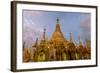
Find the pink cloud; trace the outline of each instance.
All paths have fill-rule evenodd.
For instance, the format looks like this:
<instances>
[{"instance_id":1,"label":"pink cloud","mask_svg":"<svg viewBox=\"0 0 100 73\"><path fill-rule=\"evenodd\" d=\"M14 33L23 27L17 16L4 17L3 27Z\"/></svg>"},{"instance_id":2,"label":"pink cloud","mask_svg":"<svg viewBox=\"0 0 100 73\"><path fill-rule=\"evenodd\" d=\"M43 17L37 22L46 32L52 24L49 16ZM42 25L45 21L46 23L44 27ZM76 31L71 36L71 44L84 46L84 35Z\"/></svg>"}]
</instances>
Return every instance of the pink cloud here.
<instances>
[{"instance_id":1,"label":"pink cloud","mask_svg":"<svg viewBox=\"0 0 100 73\"><path fill-rule=\"evenodd\" d=\"M37 11L25 10L23 12L25 17L26 16L32 16L37 15L41 15L41 12Z\"/></svg>"},{"instance_id":2,"label":"pink cloud","mask_svg":"<svg viewBox=\"0 0 100 73\"><path fill-rule=\"evenodd\" d=\"M91 34L91 20L90 19L92 18L88 17L84 20L82 22L81 20L80 27L82 30L82 35L85 40L90 40Z\"/></svg>"},{"instance_id":3,"label":"pink cloud","mask_svg":"<svg viewBox=\"0 0 100 73\"><path fill-rule=\"evenodd\" d=\"M42 28L39 28L33 27L29 25L28 26L24 26L23 29L23 41L26 42L27 45L25 46L28 48L32 47L32 46L35 42L36 38L40 39L39 40L39 42L41 38L43 33L42 30Z\"/></svg>"}]
</instances>

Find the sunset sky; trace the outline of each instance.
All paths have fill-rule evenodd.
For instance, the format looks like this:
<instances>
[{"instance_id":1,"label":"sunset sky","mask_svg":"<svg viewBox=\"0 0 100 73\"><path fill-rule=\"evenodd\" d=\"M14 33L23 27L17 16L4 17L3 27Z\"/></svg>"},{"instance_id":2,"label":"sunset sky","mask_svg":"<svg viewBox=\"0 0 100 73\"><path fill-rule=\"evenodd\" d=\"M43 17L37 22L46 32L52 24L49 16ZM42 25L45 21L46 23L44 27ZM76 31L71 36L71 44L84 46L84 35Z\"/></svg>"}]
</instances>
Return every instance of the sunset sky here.
<instances>
[{"instance_id":1,"label":"sunset sky","mask_svg":"<svg viewBox=\"0 0 100 73\"><path fill-rule=\"evenodd\" d=\"M23 42L25 42L25 46L27 47L31 47L34 43L37 37L38 39L39 37L39 41L41 38L43 33L43 29L46 28L46 36L47 38L51 38L52 34L55 30L56 22L56 18L59 17L60 23L60 27L63 34L66 39L69 40L70 36L69 38L69 33L72 33L73 40L76 45L78 42L78 37L79 35L81 39L84 44L85 40L86 39L90 40L90 29L91 25L90 27L91 22L90 24L91 20L90 22L91 15L90 13L86 13L72 12L61 12L45 11L41 11L27 10L23 10L23 35L22 39L23 37Z\"/></svg>"}]
</instances>

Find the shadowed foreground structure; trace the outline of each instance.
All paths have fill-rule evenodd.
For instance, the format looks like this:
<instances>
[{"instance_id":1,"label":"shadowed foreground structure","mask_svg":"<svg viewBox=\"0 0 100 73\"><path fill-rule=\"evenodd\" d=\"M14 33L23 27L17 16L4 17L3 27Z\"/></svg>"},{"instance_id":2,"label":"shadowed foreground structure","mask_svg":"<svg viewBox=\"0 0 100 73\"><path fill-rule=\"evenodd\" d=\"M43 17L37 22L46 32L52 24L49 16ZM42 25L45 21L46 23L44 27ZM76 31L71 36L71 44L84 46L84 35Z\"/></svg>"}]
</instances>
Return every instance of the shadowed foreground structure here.
<instances>
[{"instance_id":1,"label":"shadowed foreground structure","mask_svg":"<svg viewBox=\"0 0 100 73\"><path fill-rule=\"evenodd\" d=\"M76 46L73 41L72 35L70 32L70 38L69 42L68 40L64 38L62 31L61 33L59 18L57 18L56 23L56 28L53 34L52 33L52 37L48 40L45 35L46 33L46 29L44 29L43 36L42 36L40 44L38 44L38 37L36 40L35 44L34 44L32 49L25 49L24 47L23 52L23 62L36 62L51 61L60 61L75 60L90 59L91 59L91 51L90 42L88 41L86 41L86 45L83 45L81 40L79 36L78 39L78 43Z\"/></svg>"}]
</instances>

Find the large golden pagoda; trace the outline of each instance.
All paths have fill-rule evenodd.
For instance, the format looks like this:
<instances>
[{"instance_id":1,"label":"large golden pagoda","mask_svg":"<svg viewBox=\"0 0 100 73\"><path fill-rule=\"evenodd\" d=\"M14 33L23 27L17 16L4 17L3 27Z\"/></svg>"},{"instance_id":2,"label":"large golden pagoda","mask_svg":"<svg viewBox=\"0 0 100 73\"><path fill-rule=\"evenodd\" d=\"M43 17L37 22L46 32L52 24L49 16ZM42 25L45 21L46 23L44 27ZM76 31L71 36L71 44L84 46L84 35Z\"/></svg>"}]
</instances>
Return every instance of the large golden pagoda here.
<instances>
[{"instance_id":1,"label":"large golden pagoda","mask_svg":"<svg viewBox=\"0 0 100 73\"><path fill-rule=\"evenodd\" d=\"M45 27L44 30L42 38L40 42L40 44L38 44L38 37L36 40L35 45L34 43L33 48L36 48L32 50L34 51L34 52L30 60L31 61L37 62L40 61L38 62L43 61L57 61L70 60L85 59L90 59L90 47L89 49L85 46L84 48L83 45L80 39L80 38L79 36L79 41L78 45L75 45L73 41L72 35L70 32L70 38L69 42L68 40L64 38L63 34L60 28L60 24L59 19L57 16L56 23L56 27L54 32L49 40L47 39L45 35L46 35L46 31Z\"/></svg>"}]
</instances>

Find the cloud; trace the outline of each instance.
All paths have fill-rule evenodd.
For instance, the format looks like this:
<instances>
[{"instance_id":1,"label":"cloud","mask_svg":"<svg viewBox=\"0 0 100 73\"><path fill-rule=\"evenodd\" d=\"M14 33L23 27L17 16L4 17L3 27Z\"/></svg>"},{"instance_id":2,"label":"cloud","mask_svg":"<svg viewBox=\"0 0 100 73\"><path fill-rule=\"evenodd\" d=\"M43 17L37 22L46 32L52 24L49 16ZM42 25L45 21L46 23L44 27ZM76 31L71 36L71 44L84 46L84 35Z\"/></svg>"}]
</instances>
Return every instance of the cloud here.
<instances>
[{"instance_id":1,"label":"cloud","mask_svg":"<svg viewBox=\"0 0 100 73\"><path fill-rule=\"evenodd\" d=\"M85 19L85 20L81 22L81 28L85 31L91 32L90 31L90 19L89 18Z\"/></svg>"},{"instance_id":2,"label":"cloud","mask_svg":"<svg viewBox=\"0 0 100 73\"><path fill-rule=\"evenodd\" d=\"M43 31L43 28L38 26L37 27L37 23L36 25L35 22L31 19L27 19L29 18L24 17L23 24L23 44L25 42L26 43L25 47L28 48L32 47L35 42L36 38L40 39L38 40L40 41Z\"/></svg>"},{"instance_id":3,"label":"cloud","mask_svg":"<svg viewBox=\"0 0 100 73\"><path fill-rule=\"evenodd\" d=\"M80 27L82 31L82 36L84 39L85 40L90 40L91 38L90 39L91 35L91 23L90 16L87 17L83 20L82 21L81 20Z\"/></svg>"},{"instance_id":4,"label":"cloud","mask_svg":"<svg viewBox=\"0 0 100 73\"><path fill-rule=\"evenodd\" d=\"M24 25L23 32L23 43L24 41L27 45L25 46L28 47L28 48L32 46L35 42L35 41L37 37L40 41L42 34L42 32L38 29L34 27L32 29L32 25L31 27L25 26Z\"/></svg>"},{"instance_id":5,"label":"cloud","mask_svg":"<svg viewBox=\"0 0 100 73\"><path fill-rule=\"evenodd\" d=\"M23 15L26 16L30 16L41 15L41 12L37 11L29 10L23 10Z\"/></svg>"}]
</instances>

